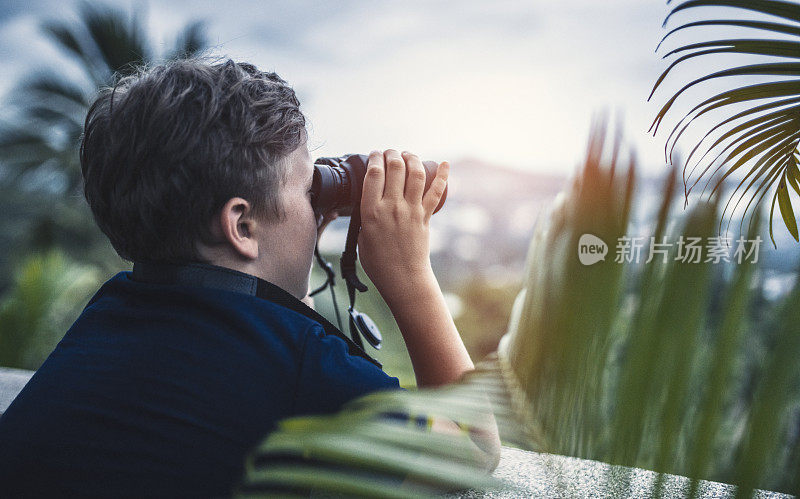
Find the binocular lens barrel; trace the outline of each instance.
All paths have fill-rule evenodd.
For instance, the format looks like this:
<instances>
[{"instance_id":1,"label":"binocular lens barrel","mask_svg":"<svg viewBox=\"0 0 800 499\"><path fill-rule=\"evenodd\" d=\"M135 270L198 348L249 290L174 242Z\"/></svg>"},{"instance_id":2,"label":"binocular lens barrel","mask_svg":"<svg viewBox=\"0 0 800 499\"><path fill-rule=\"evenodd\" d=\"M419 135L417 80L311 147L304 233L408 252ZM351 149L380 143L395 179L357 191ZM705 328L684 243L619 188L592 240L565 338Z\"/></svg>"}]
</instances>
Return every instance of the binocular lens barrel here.
<instances>
[{"instance_id":1,"label":"binocular lens barrel","mask_svg":"<svg viewBox=\"0 0 800 499\"><path fill-rule=\"evenodd\" d=\"M312 206L317 214L324 214L336 209L340 216L350 216L355 205L360 202L362 188L368 162L368 156L361 154L351 154L346 156L320 158L315 161L312 191ZM427 192L435 176L438 166L435 161L423 161L423 165L426 172L426 182L424 191ZM441 199L433 213L438 212L444 204L447 194L447 186Z\"/></svg>"}]
</instances>

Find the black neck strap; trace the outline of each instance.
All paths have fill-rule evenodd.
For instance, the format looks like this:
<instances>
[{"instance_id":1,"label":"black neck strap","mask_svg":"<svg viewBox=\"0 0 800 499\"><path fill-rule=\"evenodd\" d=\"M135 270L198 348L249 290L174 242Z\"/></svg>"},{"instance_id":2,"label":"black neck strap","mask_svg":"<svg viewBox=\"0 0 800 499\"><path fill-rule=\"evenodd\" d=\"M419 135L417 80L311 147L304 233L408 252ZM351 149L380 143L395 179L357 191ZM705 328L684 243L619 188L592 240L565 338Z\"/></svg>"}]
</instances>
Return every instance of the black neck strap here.
<instances>
[{"instance_id":1,"label":"black neck strap","mask_svg":"<svg viewBox=\"0 0 800 499\"><path fill-rule=\"evenodd\" d=\"M357 242L360 229L360 209L357 204L353 209L347 235L345 250L342 254L340 261L340 269L347 288L350 305L348 309L348 316L351 316L354 309L356 297L356 290L365 292L369 289L358 278L356 272L357 248ZM364 345L357 328L351 318L350 323L351 337L356 344L363 349Z\"/></svg>"},{"instance_id":2,"label":"black neck strap","mask_svg":"<svg viewBox=\"0 0 800 499\"><path fill-rule=\"evenodd\" d=\"M350 354L360 356L379 367L383 367L379 362L367 354L364 350L321 315L291 294L274 284L255 276L220 266L196 262L175 264L171 263L154 263L134 262L131 278L136 281L159 284L196 286L237 292L267 300L299 313L319 323L326 334L332 334L341 338L347 343Z\"/></svg>"}]
</instances>

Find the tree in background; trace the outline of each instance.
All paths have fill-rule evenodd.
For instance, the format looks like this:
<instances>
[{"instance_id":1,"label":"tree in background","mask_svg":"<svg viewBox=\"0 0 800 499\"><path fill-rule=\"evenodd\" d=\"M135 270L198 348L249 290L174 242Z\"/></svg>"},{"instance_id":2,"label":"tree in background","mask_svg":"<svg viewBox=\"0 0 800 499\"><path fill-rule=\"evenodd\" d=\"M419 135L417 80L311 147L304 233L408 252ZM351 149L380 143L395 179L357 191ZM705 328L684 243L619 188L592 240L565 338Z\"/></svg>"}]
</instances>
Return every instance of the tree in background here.
<instances>
[{"instance_id":1,"label":"tree in background","mask_svg":"<svg viewBox=\"0 0 800 499\"><path fill-rule=\"evenodd\" d=\"M33 250L43 250L55 246L61 247L75 259L101 265L110 271L123 265L95 224L82 195L82 181L78 157L79 143L88 106L99 88L112 85L120 78L131 73L139 66L185 56L197 55L207 47L203 22L191 23L183 29L170 49L160 52L137 12L129 13L107 6L81 3L78 8L78 22L52 21L43 23L42 29L60 51L80 69L81 77L71 78L58 71L59 61L54 61L51 68L39 70L23 78L6 97L5 111L0 124L0 178L4 192L18 191L26 194L0 198L4 210L12 210L16 216L15 224L25 227L24 231L13 232L8 226L0 228L13 233L13 239L1 238L1 254L14 253L18 258ZM10 277L9 266L19 262L4 261L1 274Z\"/></svg>"},{"instance_id":2,"label":"tree in background","mask_svg":"<svg viewBox=\"0 0 800 499\"><path fill-rule=\"evenodd\" d=\"M63 61L53 61L50 67L25 76L6 97L0 122L0 210L4 215L0 220L0 344L14 345L14 358L0 358L0 365L37 367L67 328L51 331L53 326L70 325L80 311L79 307L57 305L58 293L72 293L72 302L85 301L84 293L74 294L75 288L65 287L61 277L70 280L76 275L91 276L96 285L124 267L125 262L117 256L107 239L97 227L83 195L78 150L85 117L93 97L101 87L110 86L140 66L201 53L207 46L204 23L195 21L180 30L171 48L159 51L141 15L85 2L78 5L78 22L50 21L42 24L43 31L61 52L80 69L80 75L72 78L57 70ZM25 319L25 312L48 310L48 322ZM37 275L42 269L55 275Z\"/></svg>"}]
</instances>

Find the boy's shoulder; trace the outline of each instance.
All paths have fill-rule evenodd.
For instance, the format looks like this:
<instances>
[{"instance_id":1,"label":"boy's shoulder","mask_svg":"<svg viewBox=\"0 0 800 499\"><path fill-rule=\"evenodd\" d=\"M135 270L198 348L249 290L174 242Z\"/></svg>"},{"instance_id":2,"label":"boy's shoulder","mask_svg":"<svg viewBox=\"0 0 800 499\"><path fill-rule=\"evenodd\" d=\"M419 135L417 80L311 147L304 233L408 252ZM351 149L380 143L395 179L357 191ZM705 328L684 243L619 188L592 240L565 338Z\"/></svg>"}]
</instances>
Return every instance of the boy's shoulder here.
<instances>
[{"instance_id":1,"label":"boy's shoulder","mask_svg":"<svg viewBox=\"0 0 800 499\"><path fill-rule=\"evenodd\" d=\"M256 296L199 286L135 282L128 272L118 273L103 285L75 323L0 420L0 476L4 479L30 472L51 478L59 469L77 470L65 479L79 491L89 483L103 484L124 455L130 472L109 488L117 490L140 490L143 470L148 468L148 481L163 475L164 484L175 479L175 469L182 470L179 478L184 481L196 476L208 476L242 462L245 453L281 420L293 416L335 412L350 400L377 390L399 388L399 383L365 358L350 353L346 341L326 331L311 315ZM153 457L163 464L152 470Z\"/></svg>"},{"instance_id":2,"label":"boy's shoulder","mask_svg":"<svg viewBox=\"0 0 800 499\"><path fill-rule=\"evenodd\" d=\"M298 299L271 283L251 276L225 273L236 279L227 281L218 274L215 281L209 281L209 271L216 274L216 269L201 268L202 282L187 278L155 281L137 280L133 272L120 272L107 282L90 302L84 313L95 313L104 320L112 320L118 327L120 318L146 314L147 321L164 319L175 324L170 333L181 348L197 347L208 351L215 344L229 348L232 343L238 347L236 355L243 357L259 355L263 362L285 363L283 372L296 372L298 405L318 408L321 402L330 402L330 408L338 407L343 400L377 389L400 387L398 379L383 372L380 364L325 318ZM161 344L164 331L154 327L152 342ZM152 333L139 331L138 335Z\"/></svg>"},{"instance_id":3,"label":"boy's shoulder","mask_svg":"<svg viewBox=\"0 0 800 499\"><path fill-rule=\"evenodd\" d=\"M255 276L222 267L205 264L146 264L136 263L132 271L119 272L107 281L88 302L84 313L117 309L125 314L145 313L154 315L180 317L191 322L216 322L223 330L234 326L238 331L247 330L260 331L270 339L277 335L284 340L291 338L304 344L316 342L328 338L322 343L327 346L343 343L348 354L362 359L380 369L381 364L324 317L306 304L278 286Z\"/></svg>"}]
</instances>

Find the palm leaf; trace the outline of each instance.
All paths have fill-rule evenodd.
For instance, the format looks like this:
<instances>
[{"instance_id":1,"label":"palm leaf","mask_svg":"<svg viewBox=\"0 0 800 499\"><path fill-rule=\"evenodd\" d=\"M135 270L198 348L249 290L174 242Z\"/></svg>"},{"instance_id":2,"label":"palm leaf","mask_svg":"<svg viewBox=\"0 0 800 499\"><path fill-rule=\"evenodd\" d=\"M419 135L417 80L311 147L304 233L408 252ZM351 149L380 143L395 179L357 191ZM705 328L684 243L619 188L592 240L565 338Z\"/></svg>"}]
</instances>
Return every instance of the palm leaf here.
<instances>
[{"instance_id":1,"label":"palm leaf","mask_svg":"<svg viewBox=\"0 0 800 499\"><path fill-rule=\"evenodd\" d=\"M670 17L676 13L689 8L708 6L716 6L731 7L751 10L761 13L779 17L793 21L800 22L800 6L794 3L790 2L775 0L691 0L681 4L673 9L664 21L665 27Z\"/></svg>"},{"instance_id":2,"label":"palm leaf","mask_svg":"<svg viewBox=\"0 0 800 499\"><path fill-rule=\"evenodd\" d=\"M84 121L91 97L101 87L113 84L116 77L129 73L139 66L156 62L159 58L152 49L144 23L135 11L130 15L117 8L83 2L79 5L78 22L50 21L42 23L42 29L59 49L78 64L84 77L68 78L51 70L37 70L22 78L8 95L11 99L4 108L3 121L9 123L0 129L0 162L8 174L5 179L20 187L30 176L56 168L66 177L65 187L60 194L70 199L81 198L82 178L77 154ZM183 29L175 47L164 52L171 57L197 54L205 47L204 26L200 21L188 25ZM91 218L86 218L83 223L96 231ZM74 208L75 202L65 206Z\"/></svg>"},{"instance_id":3,"label":"palm leaf","mask_svg":"<svg viewBox=\"0 0 800 499\"><path fill-rule=\"evenodd\" d=\"M501 429L510 435L518 428L509 412L488 402L492 400L502 405L507 395L496 361L488 361L459 385L415 392L389 391L372 394L352 402L336 415L293 418L285 421L254 450L247 460L245 475L237 494L242 497L281 493L300 495L310 490L361 497L425 497L461 489L487 490L499 487L502 483L488 475L485 456L471 436L474 431L494 424L493 407ZM470 430L457 433L439 433L413 423L415 413L428 417L458 421Z\"/></svg>"},{"instance_id":4,"label":"palm leaf","mask_svg":"<svg viewBox=\"0 0 800 499\"><path fill-rule=\"evenodd\" d=\"M656 52L666 39L675 33L691 27L710 26L726 26L745 27L771 31L777 33L791 34L800 36L800 27L771 22L752 21L744 20L709 20L705 21L690 22L672 29L664 36L657 46Z\"/></svg>"},{"instance_id":5,"label":"palm leaf","mask_svg":"<svg viewBox=\"0 0 800 499\"><path fill-rule=\"evenodd\" d=\"M148 40L144 32L144 28L135 14L129 19L123 11L109 6L99 6L85 2L80 6L80 16L89 36L100 55L104 64L112 74L124 75L132 73L139 66L152 59L151 51Z\"/></svg>"},{"instance_id":6,"label":"palm leaf","mask_svg":"<svg viewBox=\"0 0 800 499\"><path fill-rule=\"evenodd\" d=\"M779 183L773 199L773 204L772 208L774 209L774 201L777 198L779 204L780 212L786 226L797 242L798 240L798 229L786 184L785 176Z\"/></svg>"},{"instance_id":7,"label":"palm leaf","mask_svg":"<svg viewBox=\"0 0 800 499\"><path fill-rule=\"evenodd\" d=\"M762 130L776 124L782 124L789 120L793 111L800 110L800 106L794 107L787 109L783 109L751 119L732 128L723 134L712 144L698 161L698 163L702 163L706 156L719 145L727 139L739 133L741 138L754 132ZM690 163L692 158L707 137L717 129L736 119L753 113L770 109L775 106L771 104L764 106L758 106L755 111L749 110L738 114L733 117L726 120L712 128L706 136L693 149L687 158L686 164ZM705 174L714 162L728 149L739 140L733 140L703 171L701 176ZM800 102L800 99L788 99L785 101L781 101L780 105L789 104L795 102ZM691 187L685 191L687 195L697 183L697 180ZM683 178L686 179L686 172L684 167L683 174ZM690 173L690 177L694 172L695 168Z\"/></svg>"},{"instance_id":8,"label":"palm leaf","mask_svg":"<svg viewBox=\"0 0 800 499\"><path fill-rule=\"evenodd\" d=\"M722 70L694 79L674 93L660 109L650 128L655 136L661 123L681 95L690 88L713 79L732 77L759 77L770 76L788 78L784 81L761 83L739 87L719 93L695 106L676 124L665 143L665 155L672 164L672 151L680 138L697 118L711 111L733 109L727 106L746 104L761 100L768 101L731 116L709 129L694 147L683 165L683 177L686 197L701 178L710 174L709 181L723 168L726 172L717 179L711 194L715 193L729 176L747 165L750 182L728 216L732 218L746 192L759 181L754 191L749 193L750 200L756 200L753 209L759 206L765 192L778 183L772 200L778 199L784 224L793 236L796 225L787 188L787 170L797 146L800 121L796 117L800 83L798 79L798 63L789 61L759 63ZM663 57L678 56L655 82L648 101L677 65L694 58L722 53L743 54L793 59L800 59L800 40L781 40L766 38L734 38L693 43L670 50ZM674 7L665 20L665 25L674 13L697 7L713 6L738 8L795 22L800 21L800 4L775 0L691 0ZM662 39L662 43L675 32L705 26L725 26L748 29L767 35L778 34L800 37L800 26L780 22L753 20L704 20L686 23L670 30ZM705 152L697 160L695 156L710 134L718 131L725 131L711 145L704 145ZM703 167L690 188L690 179L711 151L719 153ZM726 204L723 217L742 183L741 181ZM769 226L771 240L775 246L771 216ZM742 215L743 219L752 203L748 202ZM786 194L777 194L782 189Z\"/></svg>"},{"instance_id":9,"label":"palm leaf","mask_svg":"<svg viewBox=\"0 0 800 499\"><path fill-rule=\"evenodd\" d=\"M31 168L36 167L58 154L57 149L44 137L39 133L31 129L17 128L5 128L0 131L0 162L13 168L8 169L12 178L19 176Z\"/></svg>"},{"instance_id":10,"label":"palm leaf","mask_svg":"<svg viewBox=\"0 0 800 499\"><path fill-rule=\"evenodd\" d=\"M50 100L60 99L67 103L71 104L77 108L83 110L89 105L89 99L87 93L87 89L81 85L65 79L62 75L48 70L43 72L36 73L24 78L17 86L18 90L25 92L31 96L41 99Z\"/></svg>"},{"instance_id":11,"label":"palm leaf","mask_svg":"<svg viewBox=\"0 0 800 499\"><path fill-rule=\"evenodd\" d=\"M96 53L92 52L90 43L85 35L80 31L76 31L72 24L63 22L53 21L49 21L42 24L42 31L60 48L74 59L81 66L87 77L93 86L98 87L106 83L109 76L108 72L100 64Z\"/></svg>"},{"instance_id":12,"label":"palm leaf","mask_svg":"<svg viewBox=\"0 0 800 499\"><path fill-rule=\"evenodd\" d=\"M205 23L201 21L197 21L188 25L183 29L178 38L172 51L166 55L166 59L173 59L193 57L200 54L208 45L207 38L205 32Z\"/></svg>"}]
</instances>

